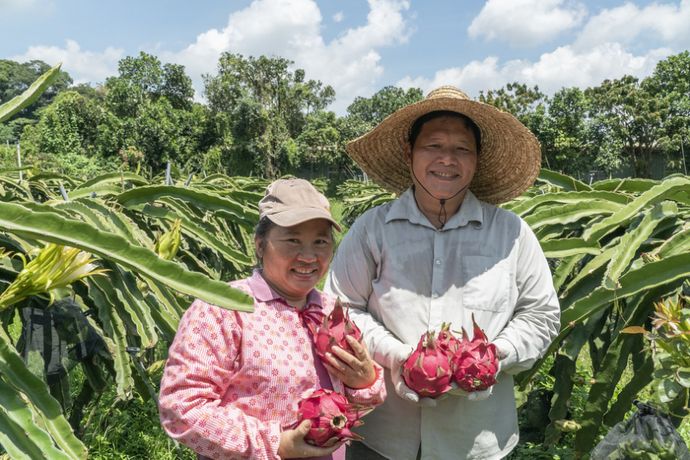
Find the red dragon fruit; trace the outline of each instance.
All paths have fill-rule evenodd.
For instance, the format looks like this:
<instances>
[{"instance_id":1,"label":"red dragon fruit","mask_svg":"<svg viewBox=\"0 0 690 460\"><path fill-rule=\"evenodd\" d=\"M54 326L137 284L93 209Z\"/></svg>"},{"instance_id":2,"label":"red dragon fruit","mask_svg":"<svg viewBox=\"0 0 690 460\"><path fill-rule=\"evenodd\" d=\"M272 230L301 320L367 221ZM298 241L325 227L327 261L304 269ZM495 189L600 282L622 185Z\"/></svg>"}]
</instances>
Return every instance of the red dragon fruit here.
<instances>
[{"instance_id":1,"label":"red dragon fruit","mask_svg":"<svg viewBox=\"0 0 690 460\"><path fill-rule=\"evenodd\" d=\"M455 355L460 347L461 346L460 341L450 330L451 324L449 323L442 323L441 328L436 341L438 346L445 351L450 358Z\"/></svg>"},{"instance_id":2,"label":"red dragon fruit","mask_svg":"<svg viewBox=\"0 0 690 460\"><path fill-rule=\"evenodd\" d=\"M338 442L354 439L361 440L362 438L350 430L361 425L360 417L364 415L340 393L327 389L309 390L309 391L302 395L303 399L298 404L299 420L295 426L307 419L311 420L311 428L304 440L316 446L332 445L334 440Z\"/></svg>"},{"instance_id":3,"label":"red dragon fruit","mask_svg":"<svg viewBox=\"0 0 690 460\"><path fill-rule=\"evenodd\" d=\"M462 390L469 392L485 390L496 383L495 377L498 369L497 351L495 345L489 342L484 332L475 321L473 316L472 318L474 330L473 340L469 340L466 332L463 327L463 336L458 350L452 358L453 374L453 379Z\"/></svg>"},{"instance_id":4,"label":"red dragon fruit","mask_svg":"<svg viewBox=\"0 0 690 460\"><path fill-rule=\"evenodd\" d=\"M422 335L416 349L410 356L403 365L402 375L407 386L423 397L436 398L451 388L450 382L453 374L450 362L450 356L447 351L438 344L433 332L430 331Z\"/></svg>"},{"instance_id":5,"label":"red dragon fruit","mask_svg":"<svg viewBox=\"0 0 690 460\"><path fill-rule=\"evenodd\" d=\"M349 335L352 336L357 340L361 340L362 334L358 327L349 318L348 312L344 309L338 298L335 303L334 309L328 316L324 317L323 323L317 327L313 334L317 354L323 359L327 353L331 352L332 347L336 345L352 354L353 352L345 337Z\"/></svg>"}]
</instances>

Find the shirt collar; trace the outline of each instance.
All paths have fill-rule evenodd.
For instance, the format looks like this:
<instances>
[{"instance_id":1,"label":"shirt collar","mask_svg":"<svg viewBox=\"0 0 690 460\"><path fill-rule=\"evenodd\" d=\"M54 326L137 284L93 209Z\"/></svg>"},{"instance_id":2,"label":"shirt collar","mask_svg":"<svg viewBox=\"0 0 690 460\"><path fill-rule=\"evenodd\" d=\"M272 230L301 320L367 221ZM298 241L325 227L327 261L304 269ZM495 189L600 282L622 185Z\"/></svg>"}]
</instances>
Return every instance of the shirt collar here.
<instances>
[{"instance_id":1,"label":"shirt collar","mask_svg":"<svg viewBox=\"0 0 690 460\"><path fill-rule=\"evenodd\" d=\"M410 187L396 200L394 200L385 217L385 222L388 223L394 220L407 220L411 223L425 226L436 229L419 209L414 198L412 187ZM452 216L441 231L452 229L465 226L470 222L476 222L480 228L483 223L483 213L482 204L470 190L467 190L459 211Z\"/></svg>"},{"instance_id":2,"label":"shirt collar","mask_svg":"<svg viewBox=\"0 0 690 460\"><path fill-rule=\"evenodd\" d=\"M261 302L278 301L287 304L284 298L274 290L270 286L263 277L259 269L255 269L248 281L248 286L254 298ZM318 290L313 289L308 293L305 306L314 304L320 307L323 306L321 294Z\"/></svg>"}]
</instances>

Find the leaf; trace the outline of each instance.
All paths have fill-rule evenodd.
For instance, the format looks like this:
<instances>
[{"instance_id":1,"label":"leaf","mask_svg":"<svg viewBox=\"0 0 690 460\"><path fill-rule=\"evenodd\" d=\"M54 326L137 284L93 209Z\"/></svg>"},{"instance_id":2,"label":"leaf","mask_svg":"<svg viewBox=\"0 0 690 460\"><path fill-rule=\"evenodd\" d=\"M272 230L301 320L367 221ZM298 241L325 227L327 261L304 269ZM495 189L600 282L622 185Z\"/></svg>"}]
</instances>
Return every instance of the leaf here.
<instances>
[{"instance_id":1,"label":"leaf","mask_svg":"<svg viewBox=\"0 0 690 460\"><path fill-rule=\"evenodd\" d=\"M676 374L678 381L682 386L686 388L690 388L690 367L683 367L678 369Z\"/></svg>"},{"instance_id":2,"label":"leaf","mask_svg":"<svg viewBox=\"0 0 690 460\"><path fill-rule=\"evenodd\" d=\"M658 204L649 212L644 214L642 219L637 226L621 237L620 242L617 246L604 276L604 286L610 289L616 289L619 277L625 271L637 252L641 244L647 240L661 221L667 217L675 214L679 211L677 205L673 202L666 201Z\"/></svg>"},{"instance_id":3,"label":"leaf","mask_svg":"<svg viewBox=\"0 0 690 460\"><path fill-rule=\"evenodd\" d=\"M565 238L561 239L553 239L543 242L539 242L546 257L551 258L561 258L586 254L597 255L601 253L601 250L598 244L586 241L580 238Z\"/></svg>"},{"instance_id":4,"label":"leaf","mask_svg":"<svg viewBox=\"0 0 690 460\"><path fill-rule=\"evenodd\" d=\"M544 182L554 185L568 191L587 191L592 190L592 187L584 183L569 176L562 174L543 168L542 168L539 175L538 180Z\"/></svg>"},{"instance_id":5,"label":"leaf","mask_svg":"<svg viewBox=\"0 0 690 460\"><path fill-rule=\"evenodd\" d=\"M653 187L626 205L621 208L612 215L606 218L586 229L582 236L586 240L598 240L620 226L625 224L647 206L662 201L672 194L690 187L690 178L682 177L677 177L667 180Z\"/></svg>"},{"instance_id":6,"label":"leaf","mask_svg":"<svg viewBox=\"0 0 690 460\"><path fill-rule=\"evenodd\" d=\"M536 207L553 206L558 206L558 204L572 204L594 200L599 201L609 201L620 204L628 204L633 198L623 194L604 191L582 191L580 192L561 192L547 193L534 196L521 201L510 209L513 212L524 217L527 213L532 212Z\"/></svg>"},{"instance_id":7,"label":"leaf","mask_svg":"<svg viewBox=\"0 0 690 460\"><path fill-rule=\"evenodd\" d=\"M670 284L674 281L690 277L690 253L687 253L668 257L659 261L651 262L636 270L631 270L620 278L620 288L615 291L600 287L590 294L577 300L569 307L562 311L561 320L562 327L566 327L571 323L576 323L580 322L597 311L611 304L614 300L626 297L657 287Z\"/></svg>"},{"instance_id":8,"label":"leaf","mask_svg":"<svg viewBox=\"0 0 690 460\"><path fill-rule=\"evenodd\" d=\"M86 448L74 434L69 424L65 418L58 403L50 394L46 383L41 380L29 371L22 359L11 344L11 340L4 329L0 326L0 373L5 381L24 394L30 403L35 407L35 411L46 430L61 449L66 452L69 457L78 459L86 458Z\"/></svg>"},{"instance_id":9,"label":"leaf","mask_svg":"<svg viewBox=\"0 0 690 460\"><path fill-rule=\"evenodd\" d=\"M54 79L58 76L61 65L60 63L44 73L27 89L21 94L0 106L0 123L4 122L12 116L37 100L40 96L52 83Z\"/></svg>"},{"instance_id":10,"label":"leaf","mask_svg":"<svg viewBox=\"0 0 690 460\"><path fill-rule=\"evenodd\" d=\"M633 178L626 178L622 179L611 179L598 181L591 185L594 190L611 191L621 193L632 193L636 194L645 192L654 186L660 184L657 180Z\"/></svg>"},{"instance_id":11,"label":"leaf","mask_svg":"<svg viewBox=\"0 0 690 460\"><path fill-rule=\"evenodd\" d=\"M0 445L7 450L13 459L24 458L28 460L35 460L44 459L48 460L57 459L67 459L74 458L56 448L50 436L34 421L34 417L39 415L34 413L36 409L31 407L30 403L26 401L24 396L17 389L0 379Z\"/></svg>"},{"instance_id":12,"label":"leaf","mask_svg":"<svg viewBox=\"0 0 690 460\"><path fill-rule=\"evenodd\" d=\"M113 173L106 173L84 182L77 187L77 189L87 189L97 185L106 184L118 184L122 185L126 182L136 185L143 185L148 184L148 181L143 177L133 173L127 172L117 172Z\"/></svg>"},{"instance_id":13,"label":"leaf","mask_svg":"<svg viewBox=\"0 0 690 460\"><path fill-rule=\"evenodd\" d=\"M575 222L584 218L590 218L602 215L610 215L616 213L623 205L611 201L593 200L587 200L574 203L545 207L524 218L525 222L534 230L546 225L565 224Z\"/></svg>"},{"instance_id":14,"label":"leaf","mask_svg":"<svg viewBox=\"0 0 690 460\"><path fill-rule=\"evenodd\" d=\"M38 212L13 203L0 203L0 228L9 232L59 244L75 247L113 261L130 270L156 280L175 290L203 300L216 306L243 311L253 311L253 300L240 290L234 289L225 283L210 279L198 273L189 272L180 265L173 262L161 259L149 249L132 245L126 239L113 233L100 231L85 223L64 218L52 212ZM33 209L40 209L39 205Z\"/></svg>"},{"instance_id":15,"label":"leaf","mask_svg":"<svg viewBox=\"0 0 690 460\"><path fill-rule=\"evenodd\" d=\"M88 281L89 289L89 296L93 300L94 306L108 339L106 342L113 359L116 376L117 393L120 398L125 399L130 398L133 385L129 355L126 351L128 344L126 338L125 326L120 316L115 310L115 304L118 298L113 294L107 281L99 278L93 278Z\"/></svg>"},{"instance_id":16,"label":"leaf","mask_svg":"<svg viewBox=\"0 0 690 460\"><path fill-rule=\"evenodd\" d=\"M197 207L204 210L224 210L246 221L254 222L258 222L258 212L233 200L214 194L186 188L171 186L155 186L149 186L139 187L122 193L117 197L117 201L125 207L135 207L139 205L150 203L162 197L172 197L193 204Z\"/></svg>"},{"instance_id":17,"label":"leaf","mask_svg":"<svg viewBox=\"0 0 690 460\"><path fill-rule=\"evenodd\" d=\"M668 379L663 379L658 382L656 389L659 400L663 403L669 403L675 400L683 389L683 387L678 383L672 380Z\"/></svg>"}]
</instances>

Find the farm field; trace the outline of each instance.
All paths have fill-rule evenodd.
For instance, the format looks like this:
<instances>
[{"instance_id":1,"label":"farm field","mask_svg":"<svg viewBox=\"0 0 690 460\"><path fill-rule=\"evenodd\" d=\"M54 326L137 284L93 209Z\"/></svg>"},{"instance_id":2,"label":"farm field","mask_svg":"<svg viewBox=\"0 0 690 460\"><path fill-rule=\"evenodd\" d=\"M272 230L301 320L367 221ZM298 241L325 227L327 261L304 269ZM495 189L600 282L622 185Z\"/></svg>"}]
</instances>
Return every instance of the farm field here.
<instances>
[{"instance_id":1,"label":"farm field","mask_svg":"<svg viewBox=\"0 0 690 460\"><path fill-rule=\"evenodd\" d=\"M65 459L194 458L191 452L167 439L159 425L156 404L160 379L168 349L183 313L195 297L227 309L251 311L250 300L226 282L247 275L255 264L252 233L258 219L257 203L270 179L249 175L183 173L169 166L164 173L125 170L105 172L90 177L19 165L0 170L0 443L7 458ZM690 211L690 176L676 172L660 179L612 178L585 181L544 167L534 187L503 207L522 217L534 231L550 263L562 310L562 330L543 359L516 380L522 442L510 458L584 458L613 426L633 414L635 400L648 402L667 414L688 444L690 429L687 420L690 389ZM367 180L315 178L313 184L328 194L345 232L358 215L395 197ZM1 123L31 104L58 71L57 67L40 78L23 96L0 106ZM646 446L645 454L664 455L663 446ZM640 446L621 446L631 452Z\"/></svg>"}]
</instances>

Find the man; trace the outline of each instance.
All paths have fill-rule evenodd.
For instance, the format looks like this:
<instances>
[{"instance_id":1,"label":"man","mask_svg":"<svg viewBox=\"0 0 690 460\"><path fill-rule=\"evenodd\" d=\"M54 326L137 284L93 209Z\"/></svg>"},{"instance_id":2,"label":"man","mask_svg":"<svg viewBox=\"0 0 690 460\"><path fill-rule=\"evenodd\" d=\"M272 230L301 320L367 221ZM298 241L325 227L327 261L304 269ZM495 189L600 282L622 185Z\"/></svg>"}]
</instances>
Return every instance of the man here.
<instances>
[{"instance_id":1,"label":"man","mask_svg":"<svg viewBox=\"0 0 690 460\"><path fill-rule=\"evenodd\" d=\"M517 197L533 183L540 169L540 146L530 131L511 115L471 99L453 87L442 87L429 94L426 99L398 110L370 132L348 144L348 153L377 184L401 194L397 199L360 215L341 243L324 288L352 306L351 316L362 330L366 344L375 360L384 367L389 398L367 417L361 430L365 445L354 445L348 454L351 459L492 459L505 457L519 441L512 375L531 366L543 353L558 332L560 311L547 262L534 234L519 217L494 205ZM500 366L496 384L484 392L455 394L437 399L420 398L401 379L401 367L425 331L439 331L443 322L451 322L453 330L472 329L472 315L498 349Z\"/></svg>"}]
</instances>

